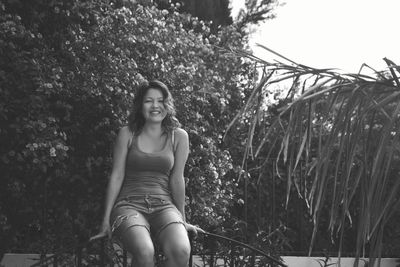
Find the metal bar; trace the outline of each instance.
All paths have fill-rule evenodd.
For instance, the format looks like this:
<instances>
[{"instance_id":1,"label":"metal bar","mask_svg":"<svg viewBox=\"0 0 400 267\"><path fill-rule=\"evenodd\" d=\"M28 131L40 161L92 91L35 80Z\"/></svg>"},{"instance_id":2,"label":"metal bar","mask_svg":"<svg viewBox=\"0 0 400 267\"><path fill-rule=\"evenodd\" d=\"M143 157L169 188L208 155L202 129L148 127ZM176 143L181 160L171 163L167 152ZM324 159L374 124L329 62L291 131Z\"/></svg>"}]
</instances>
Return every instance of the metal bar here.
<instances>
[{"instance_id":1,"label":"metal bar","mask_svg":"<svg viewBox=\"0 0 400 267\"><path fill-rule=\"evenodd\" d=\"M77 249L77 265L78 267L82 267L82 250L79 246Z\"/></svg>"},{"instance_id":2,"label":"metal bar","mask_svg":"<svg viewBox=\"0 0 400 267\"><path fill-rule=\"evenodd\" d=\"M127 250L125 249L123 249L123 267L127 267Z\"/></svg>"},{"instance_id":3,"label":"metal bar","mask_svg":"<svg viewBox=\"0 0 400 267\"><path fill-rule=\"evenodd\" d=\"M53 260L53 265L54 267L58 267L58 263L57 259L58 259L57 255L55 253Z\"/></svg>"},{"instance_id":4,"label":"metal bar","mask_svg":"<svg viewBox=\"0 0 400 267\"><path fill-rule=\"evenodd\" d=\"M193 235L191 234L189 234L189 238L190 246L191 249L190 250L189 265L189 267L192 267L193 265Z\"/></svg>"},{"instance_id":5,"label":"metal bar","mask_svg":"<svg viewBox=\"0 0 400 267\"><path fill-rule=\"evenodd\" d=\"M100 252L100 265L101 267L105 267L105 243L104 239L101 239Z\"/></svg>"},{"instance_id":6,"label":"metal bar","mask_svg":"<svg viewBox=\"0 0 400 267\"><path fill-rule=\"evenodd\" d=\"M246 244L241 242L227 237L212 233L208 232L204 232L203 234L228 241L229 241L243 247L247 248L264 256L280 266L287 267L288 267L287 265L283 263L279 260L274 258L263 251Z\"/></svg>"},{"instance_id":7,"label":"metal bar","mask_svg":"<svg viewBox=\"0 0 400 267\"><path fill-rule=\"evenodd\" d=\"M234 250L235 248L232 242L231 244L230 259L231 259L230 262L230 267L235 267L235 263Z\"/></svg>"},{"instance_id":8,"label":"metal bar","mask_svg":"<svg viewBox=\"0 0 400 267\"><path fill-rule=\"evenodd\" d=\"M251 261L250 259L251 263L250 266L255 266L255 262L256 254L253 250L253 252L251 256Z\"/></svg>"},{"instance_id":9,"label":"metal bar","mask_svg":"<svg viewBox=\"0 0 400 267\"><path fill-rule=\"evenodd\" d=\"M259 255L263 256L270 260L272 267L276 264L283 267L287 267L287 265L279 260L274 258L263 251L241 242L227 237L212 233L208 232L204 232L205 236L213 237L217 239L220 239L231 242L231 249L230 256L231 260L230 263L230 267L235 267L235 255L234 244L248 249ZM53 266L57 266L59 263L59 255L61 255L62 251L47 257L43 255L42 256L39 262L31 266L43 266L43 264L49 264L51 260L53 262ZM90 244L90 242L83 242L74 248L76 254L77 266L82 266L82 250ZM105 239L101 239L100 252L100 266L106 266L105 259ZM210 254L209 262L209 266L212 267L215 265L215 259L216 251L213 249ZM126 267L127 265L127 253L124 249L123 258L123 266ZM190 267L194 266L193 265L193 253L191 250L190 261ZM191 237L190 241L191 243L191 247L193 247L193 240Z\"/></svg>"}]
</instances>

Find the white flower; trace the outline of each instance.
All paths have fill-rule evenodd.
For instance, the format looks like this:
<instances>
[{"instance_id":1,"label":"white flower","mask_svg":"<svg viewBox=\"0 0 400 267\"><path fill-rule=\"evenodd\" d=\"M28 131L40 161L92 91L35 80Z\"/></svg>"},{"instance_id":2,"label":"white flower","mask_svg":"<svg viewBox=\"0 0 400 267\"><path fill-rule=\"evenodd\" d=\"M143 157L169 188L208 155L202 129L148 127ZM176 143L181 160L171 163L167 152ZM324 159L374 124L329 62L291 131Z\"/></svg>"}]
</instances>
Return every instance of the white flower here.
<instances>
[{"instance_id":1,"label":"white flower","mask_svg":"<svg viewBox=\"0 0 400 267\"><path fill-rule=\"evenodd\" d=\"M53 147L51 147L50 150L50 156L52 157L56 157L56 149Z\"/></svg>"}]
</instances>

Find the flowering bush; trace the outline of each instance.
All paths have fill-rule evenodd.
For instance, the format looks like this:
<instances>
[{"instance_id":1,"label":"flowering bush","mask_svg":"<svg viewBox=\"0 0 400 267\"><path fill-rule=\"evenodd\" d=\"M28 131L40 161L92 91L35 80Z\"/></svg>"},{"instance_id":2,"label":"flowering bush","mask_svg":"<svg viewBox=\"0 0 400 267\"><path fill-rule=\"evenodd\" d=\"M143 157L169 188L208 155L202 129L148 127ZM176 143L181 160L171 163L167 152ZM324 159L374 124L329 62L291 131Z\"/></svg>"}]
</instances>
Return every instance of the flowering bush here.
<instances>
[{"instance_id":1,"label":"flowering bush","mask_svg":"<svg viewBox=\"0 0 400 267\"><path fill-rule=\"evenodd\" d=\"M223 132L248 90L241 82L252 77L250 65L239 58L227 56L221 49L230 46L244 50L243 36L235 31L234 26L225 27L216 35L211 33L207 24L189 15L170 10L159 10L150 4L125 1L119 6L107 1L72 1L68 3L56 0L49 4L36 0L38 7L44 7L39 20L18 16L12 5L0 2L0 120L2 127L0 137L1 204L0 208L1 250L25 249L35 251L45 251L76 242L94 233L102 215L102 206L107 178L110 170L112 145L119 127L125 124L135 88L141 81L156 78L168 84L175 98L179 119L189 134L191 142L191 152L185 173L187 180L187 208L189 220L205 228L218 227L230 219L229 211L234 195L236 174L231 154L221 143ZM57 25L45 24L57 21ZM29 8L36 9L33 3Z\"/></svg>"}]
</instances>

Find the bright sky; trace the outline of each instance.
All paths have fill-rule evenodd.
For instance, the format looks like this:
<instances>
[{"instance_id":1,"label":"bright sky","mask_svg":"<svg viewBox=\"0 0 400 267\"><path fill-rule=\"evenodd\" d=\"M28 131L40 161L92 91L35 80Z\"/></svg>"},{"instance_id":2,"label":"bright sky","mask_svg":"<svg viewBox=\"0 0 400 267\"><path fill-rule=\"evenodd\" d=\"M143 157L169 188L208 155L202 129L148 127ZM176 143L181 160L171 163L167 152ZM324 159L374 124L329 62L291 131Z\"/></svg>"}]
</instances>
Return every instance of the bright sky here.
<instances>
[{"instance_id":1,"label":"bright sky","mask_svg":"<svg viewBox=\"0 0 400 267\"><path fill-rule=\"evenodd\" d=\"M347 72L358 72L363 62L378 70L386 69L386 65L382 58L386 57L400 66L400 0L278 0L280 4L286 3L277 7L274 11L276 18L265 22L258 29L251 39L251 43L259 43L298 63L317 68L337 68ZM269 60L277 58L263 49L252 46L256 56ZM244 0L231 0L233 17L240 7L244 5Z\"/></svg>"}]
</instances>

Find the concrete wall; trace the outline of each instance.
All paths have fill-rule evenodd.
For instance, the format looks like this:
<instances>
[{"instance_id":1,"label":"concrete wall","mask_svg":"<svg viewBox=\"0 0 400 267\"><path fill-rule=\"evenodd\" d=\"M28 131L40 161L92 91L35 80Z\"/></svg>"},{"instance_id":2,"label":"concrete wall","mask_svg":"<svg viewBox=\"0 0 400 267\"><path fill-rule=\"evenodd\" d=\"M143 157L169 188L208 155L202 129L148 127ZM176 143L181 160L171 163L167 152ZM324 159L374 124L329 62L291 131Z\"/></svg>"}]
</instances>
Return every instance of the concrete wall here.
<instances>
[{"instance_id":1,"label":"concrete wall","mask_svg":"<svg viewBox=\"0 0 400 267\"><path fill-rule=\"evenodd\" d=\"M282 258L285 264L289 267L321 267L325 266L334 267L339 266L338 262L338 258L333 257L328 260L326 266L324 263L325 258L321 257L307 257L287 256L283 256ZM393 267L400 266L400 259L392 258L382 258L380 267ZM341 262L340 267L353 267L354 258L341 258ZM194 266L203 266L200 258L195 256L194 259ZM359 267L372 267L367 265L368 259L361 259ZM222 259L216 263L219 264L223 264ZM396 259L398 261L396 264ZM375 265L376 267L379 265Z\"/></svg>"},{"instance_id":2,"label":"concrete wall","mask_svg":"<svg viewBox=\"0 0 400 267\"><path fill-rule=\"evenodd\" d=\"M15 254L9 253L4 255L0 263L0 267L28 267L35 263L39 260L39 254ZM319 267L324 266L324 258L320 257L303 257L287 256L283 256L282 258L284 262L290 267ZM400 259L392 258L382 258L380 267L395 267L400 266ZM353 267L354 259L352 258L342 258L340 267ZM339 266L337 258L330 258L327 264L331 267ZM201 261L199 257L194 256L194 266L203 266ZM363 258L359 267L366 267L365 263L369 261ZM222 261L219 263L222 264Z\"/></svg>"},{"instance_id":3,"label":"concrete wall","mask_svg":"<svg viewBox=\"0 0 400 267\"><path fill-rule=\"evenodd\" d=\"M5 253L0 263L0 267L27 267L33 265L33 264L38 262L39 258L40 258L38 254L19 254L7 253L6 255Z\"/></svg>"},{"instance_id":4,"label":"concrete wall","mask_svg":"<svg viewBox=\"0 0 400 267\"><path fill-rule=\"evenodd\" d=\"M320 257L302 257L286 256L282 257L285 263L290 267L319 267L324 266L324 258ZM380 267L393 267L400 266L400 261L396 262L398 259L392 258L382 258L381 261ZM354 258L341 258L341 262L340 267L353 267ZM338 258L332 257L326 262L332 267L339 266L338 262ZM368 259L361 259L359 267L367 266ZM378 266L377 264L374 266Z\"/></svg>"}]
</instances>

